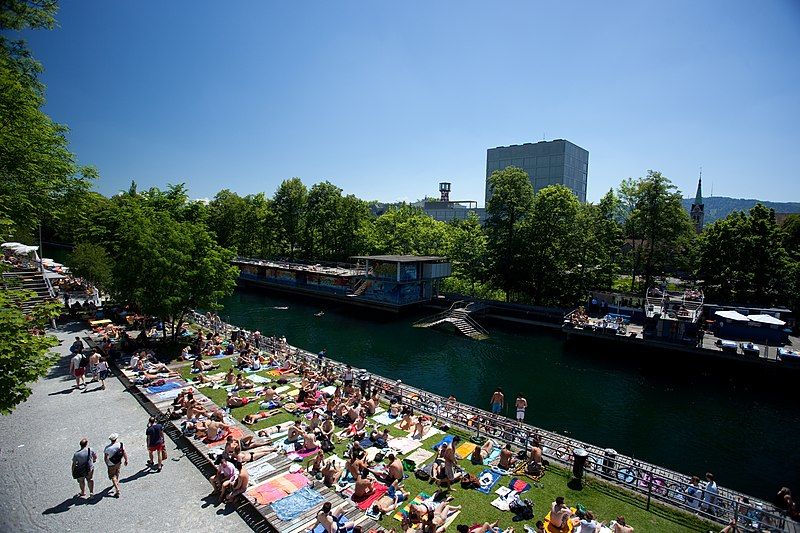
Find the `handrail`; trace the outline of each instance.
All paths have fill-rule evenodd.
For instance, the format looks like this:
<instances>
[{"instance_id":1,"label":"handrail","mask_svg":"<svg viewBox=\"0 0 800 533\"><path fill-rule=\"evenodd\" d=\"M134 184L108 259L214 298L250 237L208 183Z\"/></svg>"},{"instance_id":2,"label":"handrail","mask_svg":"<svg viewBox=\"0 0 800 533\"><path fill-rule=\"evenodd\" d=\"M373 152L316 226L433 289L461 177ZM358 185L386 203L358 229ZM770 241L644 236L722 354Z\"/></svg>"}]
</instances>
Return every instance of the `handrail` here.
<instances>
[{"instance_id":1,"label":"handrail","mask_svg":"<svg viewBox=\"0 0 800 533\"><path fill-rule=\"evenodd\" d=\"M725 525L733 519L741 530L754 532L767 531L783 531L788 521L783 512L767 502L718 485L717 495L710 497L708 506L700 509L694 502L703 503L707 497L703 487L692 497L687 493L691 480L690 476L603 448L498 415L457 401L451 401L441 396L364 370L361 377L381 391L387 400L397 396L402 403L430 416L437 422L441 421L470 433L482 434L527 451L529 444L539 441L543 456L562 465L570 466L574 449L581 448L589 452L586 468L587 474L647 497L648 511L651 499ZM319 355L289 346L289 355L294 356L296 363L314 366L318 365ZM324 364L343 373L346 364L324 357ZM270 338L262 338L260 343L277 351L280 346ZM210 322L206 316L194 312L192 316L201 324ZM220 328L224 331L239 329L222 322ZM247 340L253 340L252 333L242 330ZM743 498L748 498L749 503L743 504Z\"/></svg>"}]
</instances>

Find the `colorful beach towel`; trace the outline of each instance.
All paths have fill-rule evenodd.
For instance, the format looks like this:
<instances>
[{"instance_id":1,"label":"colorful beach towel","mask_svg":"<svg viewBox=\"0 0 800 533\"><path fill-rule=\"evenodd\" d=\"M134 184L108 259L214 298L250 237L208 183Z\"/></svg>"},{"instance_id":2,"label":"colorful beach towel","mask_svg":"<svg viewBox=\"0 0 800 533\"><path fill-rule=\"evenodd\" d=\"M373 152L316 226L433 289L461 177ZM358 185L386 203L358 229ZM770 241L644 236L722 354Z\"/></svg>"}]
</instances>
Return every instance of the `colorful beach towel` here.
<instances>
[{"instance_id":1,"label":"colorful beach towel","mask_svg":"<svg viewBox=\"0 0 800 533\"><path fill-rule=\"evenodd\" d=\"M208 441L204 440L203 442L209 446L217 446L225 443L228 435L232 435L235 440L239 440L244 436L244 432L242 429L235 427L231 427L229 431L225 432L220 439L213 441Z\"/></svg>"},{"instance_id":2,"label":"colorful beach towel","mask_svg":"<svg viewBox=\"0 0 800 533\"><path fill-rule=\"evenodd\" d=\"M516 477L511 479L508 486L509 489L517 492L518 493L523 493L530 489L532 485Z\"/></svg>"},{"instance_id":3,"label":"colorful beach towel","mask_svg":"<svg viewBox=\"0 0 800 533\"><path fill-rule=\"evenodd\" d=\"M475 443L469 442L465 442L459 446L456 450L456 454L459 458L463 459L469 457L477 446Z\"/></svg>"},{"instance_id":4,"label":"colorful beach towel","mask_svg":"<svg viewBox=\"0 0 800 533\"><path fill-rule=\"evenodd\" d=\"M402 521L404 517L408 515L408 510L412 504L417 505L422 504L422 502L430 497L427 493L421 492L405 505L401 507L394 513L393 518L399 521Z\"/></svg>"},{"instance_id":5,"label":"colorful beach towel","mask_svg":"<svg viewBox=\"0 0 800 533\"><path fill-rule=\"evenodd\" d=\"M432 446L431 449L436 450L438 450L439 447L443 445L447 445L451 443L454 437L455 436L449 435L445 435L440 441Z\"/></svg>"},{"instance_id":6,"label":"colorful beach towel","mask_svg":"<svg viewBox=\"0 0 800 533\"><path fill-rule=\"evenodd\" d=\"M489 455L484 461L485 464L489 464L494 463L494 462L499 460L501 449L500 447L494 447Z\"/></svg>"},{"instance_id":7,"label":"colorful beach towel","mask_svg":"<svg viewBox=\"0 0 800 533\"><path fill-rule=\"evenodd\" d=\"M247 469L250 475L250 481L249 486L255 485L267 475L275 471L276 469L273 465L269 463L270 456L266 456L259 459L254 462L247 465Z\"/></svg>"},{"instance_id":8,"label":"colorful beach towel","mask_svg":"<svg viewBox=\"0 0 800 533\"><path fill-rule=\"evenodd\" d=\"M480 487L476 489L485 494L489 494L494 485L497 483L501 476L500 474L492 470L485 469L478 475L478 479L480 483Z\"/></svg>"},{"instance_id":9,"label":"colorful beach towel","mask_svg":"<svg viewBox=\"0 0 800 533\"><path fill-rule=\"evenodd\" d=\"M172 400L176 398L181 392L180 388L169 390L164 392L160 392L155 394L149 395L149 398L152 403L157 404L161 402Z\"/></svg>"},{"instance_id":10,"label":"colorful beach towel","mask_svg":"<svg viewBox=\"0 0 800 533\"><path fill-rule=\"evenodd\" d=\"M271 506L278 519L285 521L293 520L305 512L319 505L324 501L324 497L318 492L308 487L303 487L295 492L279 500L272 502Z\"/></svg>"},{"instance_id":11,"label":"colorful beach towel","mask_svg":"<svg viewBox=\"0 0 800 533\"><path fill-rule=\"evenodd\" d=\"M311 455L315 454L319 451L319 447L309 450L303 450L291 452L287 454L287 458L293 461L300 460L298 459L303 459Z\"/></svg>"},{"instance_id":12,"label":"colorful beach towel","mask_svg":"<svg viewBox=\"0 0 800 533\"><path fill-rule=\"evenodd\" d=\"M307 477L301 473L286 473L266 481L248 490L246 494L256 500L259 505L265 505L285 497L308 485L309 481Z\"/></svg>"},{"instance_id":13,"label":"colorful beach towel","mask_svg":"<svg viewBox=\"0 0 800 533\"><path fill-rule=\"evenodd\" d=\"M372 504L385 494L388 490L387 486L381 483L376 482L373 486L373 492L364 498L359 500L352 498L357 507L362 510L366 510L372 506Z\"/></svg>"},{"instance_id":14,"label":"colorful beach towel","mask_svg":"<svg viewBox=\"0 0 800 533\"><path fill-rule=\"evenodd\" d=\"M147 394L154 394L168 391L176 389L180 389L186 382L169 381L161 385L153 386L148 387L145 389Z\"/></svg>"}]
</instances>

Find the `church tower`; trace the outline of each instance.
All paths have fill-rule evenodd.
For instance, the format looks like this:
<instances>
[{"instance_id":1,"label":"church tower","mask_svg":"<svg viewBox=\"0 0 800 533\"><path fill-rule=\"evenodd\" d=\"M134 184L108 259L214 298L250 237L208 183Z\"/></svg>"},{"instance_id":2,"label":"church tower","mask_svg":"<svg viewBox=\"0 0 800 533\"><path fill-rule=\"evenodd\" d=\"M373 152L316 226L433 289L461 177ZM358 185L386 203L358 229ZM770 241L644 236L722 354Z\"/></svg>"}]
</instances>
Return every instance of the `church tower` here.
<instances>
[{"instance_id":1,"label":"church tower","mask_svg":"<svg viewBox=\"0 0 800 533\"><path fill-rule=\"evenodd\" d=\"M704 206L702 194L702 171L699 178L696 195L695 199L691 206L690 215L695 227L695 230L698 234L702 232L704 224Z\"/></svg>"}]
</instances>

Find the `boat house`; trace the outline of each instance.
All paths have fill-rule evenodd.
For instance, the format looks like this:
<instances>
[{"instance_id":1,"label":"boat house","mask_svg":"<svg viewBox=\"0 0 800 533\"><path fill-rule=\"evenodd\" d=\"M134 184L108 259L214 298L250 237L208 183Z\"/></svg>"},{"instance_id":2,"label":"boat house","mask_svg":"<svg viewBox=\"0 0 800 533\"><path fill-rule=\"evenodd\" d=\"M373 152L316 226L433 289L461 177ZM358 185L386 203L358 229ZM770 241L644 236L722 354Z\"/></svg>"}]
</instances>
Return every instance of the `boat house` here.
<instances>
[{"instance_id":1,"label":"boat house","mask_svg":"<svg viewBox=\"0 0 800 533\"><path fill-rule=\"evenodd\" d=\"M655 288L649 288L646 294L645 303L645 324L643 330L643 338L692 346L698 343L703 307L703 294L700 290L670 291Z\"/></svg>"},{"instance_id":2,"label":"boat house","mask_svg":"<svg viewBox=\"0 0 800 533\"><path fill-rule=\"evenodd\" d=\"M447 258L434 256L387 255L353 256L354 263L324 264L238 258L232 262L240 269L239 284L267 287L281 291L343 302L354 305L397 312L426 302L438 295L440 280L451 274L451 264Z\"/></svg>"}]
</instances>

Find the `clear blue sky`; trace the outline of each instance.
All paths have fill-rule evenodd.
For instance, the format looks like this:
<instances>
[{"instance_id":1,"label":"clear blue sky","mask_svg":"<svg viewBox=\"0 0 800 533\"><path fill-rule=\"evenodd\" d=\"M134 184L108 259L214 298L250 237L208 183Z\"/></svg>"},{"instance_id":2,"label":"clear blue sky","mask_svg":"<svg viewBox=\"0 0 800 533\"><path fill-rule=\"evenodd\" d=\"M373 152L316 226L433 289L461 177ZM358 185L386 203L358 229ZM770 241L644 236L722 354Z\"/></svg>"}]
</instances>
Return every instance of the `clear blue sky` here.
<instances>
[{"instance_id":1,"label":"clear blue sky","mask_svg":"<svg viewBox=\"0 0 800 533\"><path fill-rule=\"evenodd\" d=\"M700 165L707 193L719 195L781 201L800 201L800 3L795 1L469 2L324 2L78 1L62 3L58 30L31 32L26 36L37 58L44 62L49 114L70 127L71 147L82 163L96 165L102 175L96 187L106 195L126 187L132 178L145 187L186 181L193 197L210 197L223 187L245 194L263 191L271 196L282 179L298 176L308 185L325 179L362 198L389 201L436 195L438 181L452 181L454 198L483 201L486 148L563 137L590 151L588 196L594 201L625 177L643 176L649 168L662 171L688 196L693 196Z\"/></svg>"}]
</instances>

